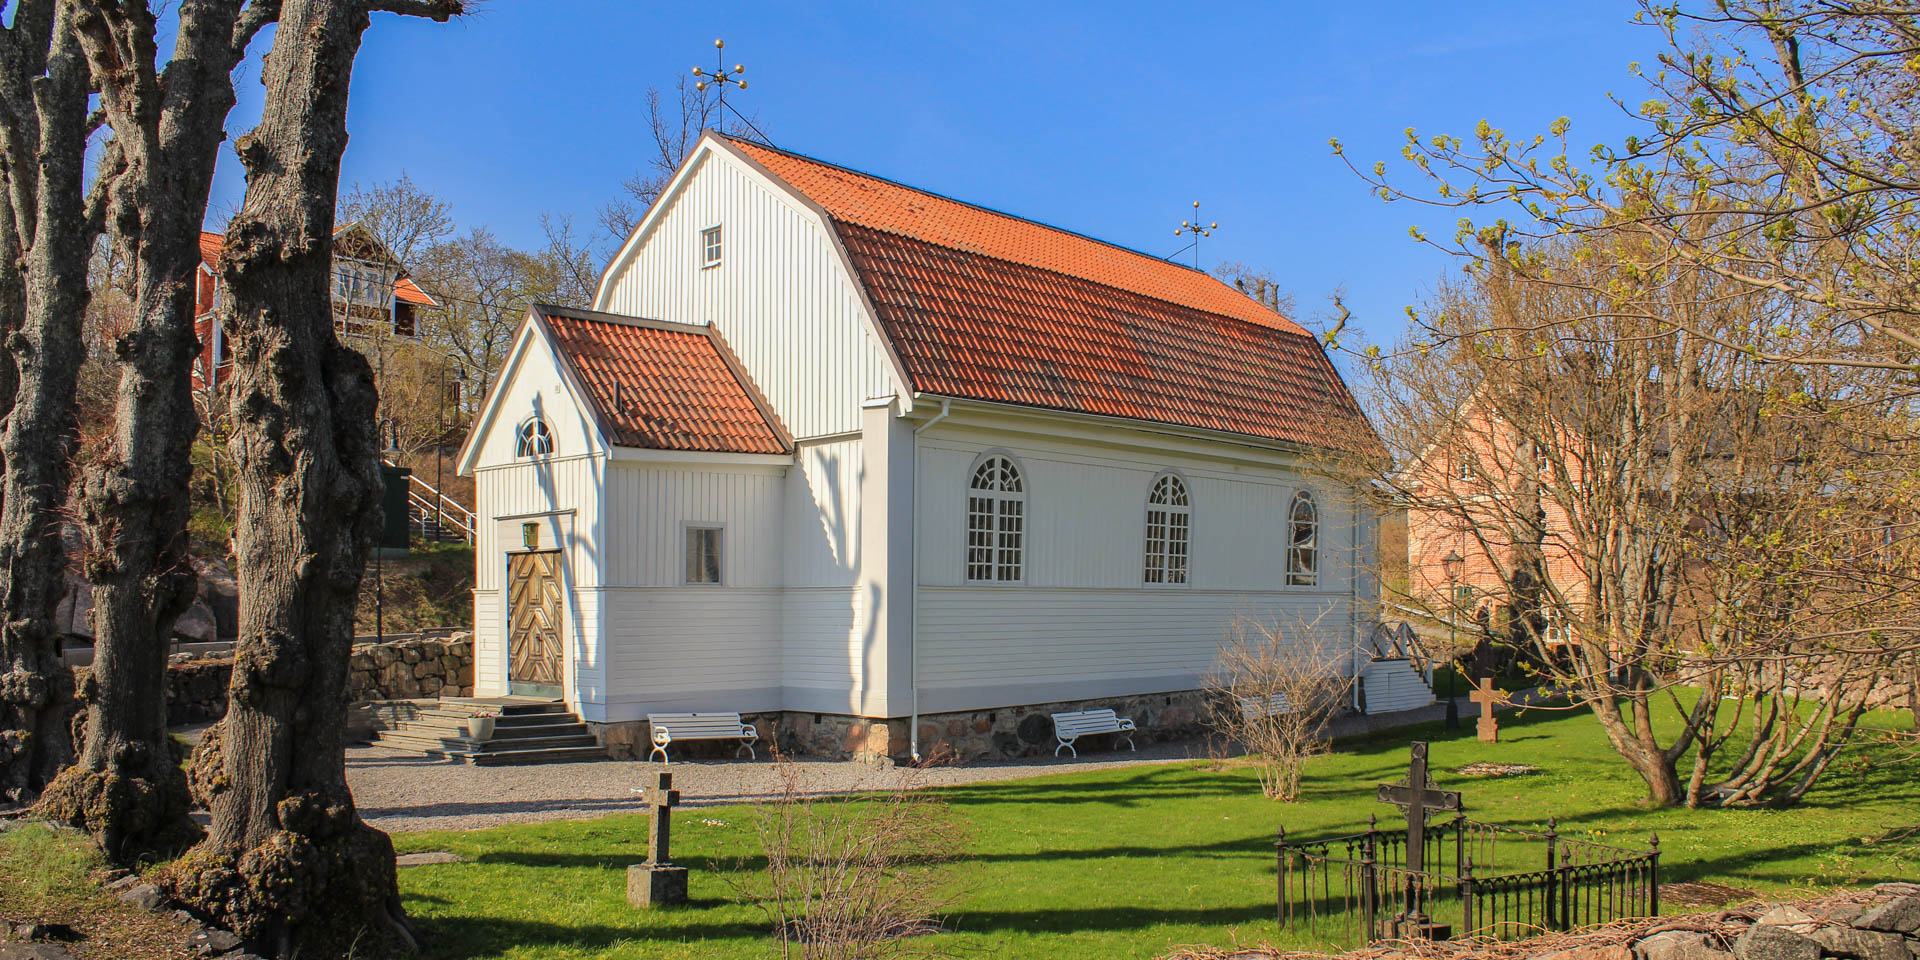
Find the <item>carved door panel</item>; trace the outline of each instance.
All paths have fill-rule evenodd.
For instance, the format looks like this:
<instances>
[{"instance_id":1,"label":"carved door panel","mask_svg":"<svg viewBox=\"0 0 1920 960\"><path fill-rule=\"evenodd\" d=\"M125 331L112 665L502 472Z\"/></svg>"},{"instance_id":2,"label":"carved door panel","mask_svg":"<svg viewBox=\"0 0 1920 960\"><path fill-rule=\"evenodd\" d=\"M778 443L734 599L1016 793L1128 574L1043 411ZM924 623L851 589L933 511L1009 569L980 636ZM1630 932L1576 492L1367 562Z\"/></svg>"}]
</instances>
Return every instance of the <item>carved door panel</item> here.
<instances>
[{"instance_id":1,"label":"carved door panel","mask_svg":"<svg viewBox=\"0 0 1920 960\"><path fill-rule=\"evenodd\" d=\"M561 631L561 581L558 551L510 554L508 575L509 605L509 679L511 693L538 696L560 696L563 677L563 651Z\"/></svg>"}]
</instances>

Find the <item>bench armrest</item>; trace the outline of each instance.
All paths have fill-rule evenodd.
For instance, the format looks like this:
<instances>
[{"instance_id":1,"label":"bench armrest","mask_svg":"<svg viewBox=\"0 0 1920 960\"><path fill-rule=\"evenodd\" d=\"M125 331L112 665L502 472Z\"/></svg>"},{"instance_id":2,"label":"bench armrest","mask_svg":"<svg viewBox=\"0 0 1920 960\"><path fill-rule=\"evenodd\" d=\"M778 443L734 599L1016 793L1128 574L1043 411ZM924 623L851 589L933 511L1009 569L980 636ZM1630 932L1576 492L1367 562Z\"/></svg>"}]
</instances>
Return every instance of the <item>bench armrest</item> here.
<instances>
[{"instance_id":1,"label":"bench armrest","mask_svg":"<svg viewBox=\"0 0 1920 960\"><path fill-rule=\"evenodd\" d=\"M671 734L669 728L662 726L653 726L651 738L653 743L662 745L671 742Z\"/></svg>"},{"instance_id":2,"label":"bench armrest","mask_svg":"<svg viewBox=\"0 0 1920 960\"><path fill-rule=\"evenodd\" d=\"M757 739L757 729L754 725L742 722L740 735L742 738L753 739Z\"/></svg>"},{"instance_id":3,"label":"bench armrest","mask_svg":"<svg viewBox=\"0 0 1920 960\"><path fill-rule=\"evenodd\" d=\"M1123 717L1117 719L1118 728L1122 730L1136 730L1134 722L1131 718Z\"/></svg>"}]
</instances>

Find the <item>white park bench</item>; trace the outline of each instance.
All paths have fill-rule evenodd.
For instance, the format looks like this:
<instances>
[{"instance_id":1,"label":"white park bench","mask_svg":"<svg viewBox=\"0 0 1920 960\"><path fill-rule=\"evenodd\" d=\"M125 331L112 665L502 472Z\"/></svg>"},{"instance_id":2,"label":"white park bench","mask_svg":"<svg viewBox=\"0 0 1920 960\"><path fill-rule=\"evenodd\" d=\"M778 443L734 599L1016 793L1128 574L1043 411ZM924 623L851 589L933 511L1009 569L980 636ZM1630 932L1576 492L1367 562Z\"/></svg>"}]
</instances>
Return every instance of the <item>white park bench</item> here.
<instances>
[{"instance_id":1,"label":"white park bench","mask_svg":"<svg viewBox=\"0 0 1920 960\"><path fill-rule=\"evenodd\" d=\"M1056 756L1064 749L1069 751L1077 758L1074 741L1081 736L1112 733L1125 735L1130 748L1137 752L1132 736L1136 728L1132 718L1117 717L1114 711L1109 708L1051 714L1057 739Z\"/></svg>"},{"instance_id":2,"label":"white park bench","mask_svg":"<svg viewBox=\"0 0 1920 960\"><path fill-rule=\"evenodd\" d=\"M755 727L744 722L740 713L651 713L647 715L654 746L650 755L658 754L664 763L671 763L666 750L668 745L677 741L738 739L751 758L757 758L753 745L758 735Z\"/></svg>"},{"instance_id":3,"label":"white park bench","mask_svg":"<svg viewBox=\"0 0 1920 960\"><path fill-rule=\"evenodd\" d=\"M1286 693L1274 693L1264 697L1244 696L1239 698L1241 710L1245 719L1249 721L1259 720L1267 717L1280 716L1295 712Z\"/></svg>"}]
</instances>

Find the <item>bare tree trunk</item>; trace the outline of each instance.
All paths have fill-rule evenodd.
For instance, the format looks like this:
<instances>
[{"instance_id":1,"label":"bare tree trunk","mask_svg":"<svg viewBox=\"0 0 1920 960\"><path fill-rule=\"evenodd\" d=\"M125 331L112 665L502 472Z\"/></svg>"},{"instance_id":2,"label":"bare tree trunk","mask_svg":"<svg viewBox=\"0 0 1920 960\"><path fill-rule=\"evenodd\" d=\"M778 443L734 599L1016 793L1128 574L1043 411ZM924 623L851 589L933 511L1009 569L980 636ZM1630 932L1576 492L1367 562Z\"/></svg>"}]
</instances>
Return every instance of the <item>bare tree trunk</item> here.
<instances>
[{"instance_id":1,"label":"bare tree trunk","mask_svg":"<svg viewBox=\"0 0 1920 960\"><path fill-rule=\"evenodd\" d=\"M175 887L178 896L241 934L289 951L327 957L412 939L399 902L391 841L358 819L344 774L346 675L355 603L367 552L374 540L380 510L372 374L364 358L336 341L330 311L331 237L351 71L371 7L360 0L287 0L263 74L268 96L260 125L235 143L250 184L241 209L229 225L221 272L229 296L219 315L234 344L232 449L238 466L237 576L241 585L240 629L228 709L221 732L225 787L214 792L210 836L176 864ZM446 17L460 10L451 4L405 4L405 11Z\"/></svg>"},{"instance_id":2,"label":"bare tree trunk","mask_svg":"<svg viewBox=\"0 0 1920 960\"><path fill-rule=\"evenodd\" d=\"M0 796L16 801L31 800L71 759L72 674L59 664L54 612L64 592L64 552L60 534L76 440L75 386L83 354L80 332L89 301L87 269L98 220L83 187L88 133L88 72L66 6L42 0L19 4L0 44L0 155L4 158L22 294L20 321L3 346L16 365L15 393L0 442L6 470L0 485L0 672Z\"/></svg>"},{"instance_id":3,"label":"bare tree trunk","mask_svg":"<svg viewBox=\"0 0 1920 960\"><path fill-rule=\"evenodd\" d=\"M143 4L107 5L95 0L74 0L81 39L99 83L107 120L115 132L125 167L111 196L109 223L113 241L131 266L135 324L114 343L120 374L110 445L87 470L80 494L89 537L85 573L94 588L94 689L88 708L88 739L79 762L49 788L40 805L42 815L90 830L110 858L128 863L150 853L170 855L199 839L186 784L165 729L165 656L173 622L193 601L196 579L189 561L186 527L190 510L191 448L198 426L190 379L198 342L193 328L200 231L227 114L235 101L231 73L255 33L270 20L278 4L217 0L182 6L174 51L162 83L156 62L156 20Z\"/></svg>"}]
</instances>

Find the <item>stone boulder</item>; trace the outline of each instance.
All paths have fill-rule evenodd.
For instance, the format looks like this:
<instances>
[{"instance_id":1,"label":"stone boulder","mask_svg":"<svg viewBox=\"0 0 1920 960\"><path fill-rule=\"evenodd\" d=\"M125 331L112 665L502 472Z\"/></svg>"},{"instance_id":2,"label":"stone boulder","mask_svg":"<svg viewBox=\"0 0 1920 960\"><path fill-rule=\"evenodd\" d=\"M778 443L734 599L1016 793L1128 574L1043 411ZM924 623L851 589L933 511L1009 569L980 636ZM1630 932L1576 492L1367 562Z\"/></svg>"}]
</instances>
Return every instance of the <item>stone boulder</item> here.
<instances>
[{"instance_id":1,"label":"stone boulder","mask_svg":"<svg viewBox=\"0 0 1920 960\"><path fill-rule=\"evenodd\" d=\"M1920 934L1920 896L1902 896L1879 906L1867 912L1854 922L1855 926L1863 930L1879 931L1904 934Z\"/></svg>"},{"instance_id":2,"label":"stone boulder","mask_svg":"<svg viewBox=\"0 0 1920 960\"><path fill-rule=\"evenodd\" d=\"M1740 960L1818 960L1821 953L1821 945L1808 937L1782 926L1767 924L1756 924L1739 937L1733 945L1733 953Z\"/></svg>"},{"instance_id":3,"label":"stone boulder","mask_svg":"<svg viewBox=\"0 0 1920 960\"><path fill-rule=\"evenodd\" d=\"M177 618L173 626L173 634L176 639L187 642L213 642L219 639L218 624L214 611L205 601L196 599L192 605Z\"/></svg>"}]
</instances>

